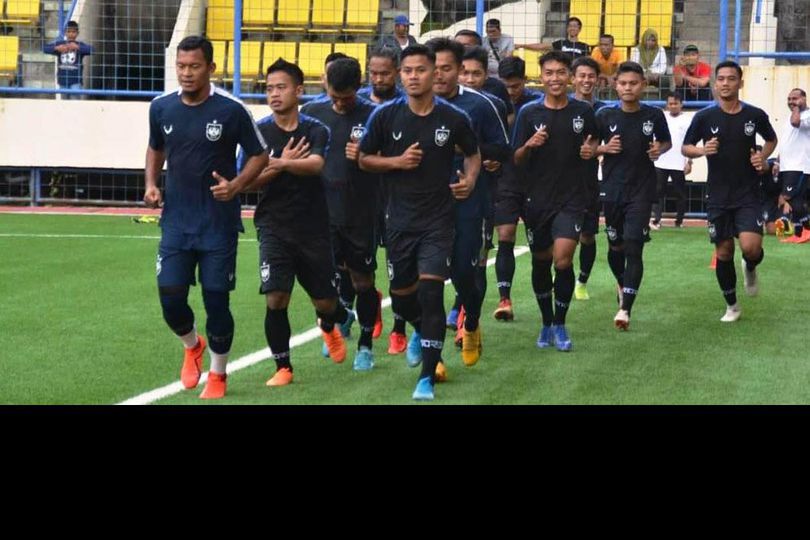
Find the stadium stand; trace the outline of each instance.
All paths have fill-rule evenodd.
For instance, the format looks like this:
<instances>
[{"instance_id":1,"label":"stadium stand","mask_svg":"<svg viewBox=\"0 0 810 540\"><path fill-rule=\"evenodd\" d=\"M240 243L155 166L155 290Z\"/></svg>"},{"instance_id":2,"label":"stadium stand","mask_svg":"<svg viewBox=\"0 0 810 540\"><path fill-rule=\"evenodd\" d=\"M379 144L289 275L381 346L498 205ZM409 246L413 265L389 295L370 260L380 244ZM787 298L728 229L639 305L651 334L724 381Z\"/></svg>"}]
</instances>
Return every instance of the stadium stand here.
<instances>
[{"instance_id":1,"label":"stadium stand","mask_svg":"<svg viewBox=\"0 0 810 540\"><path fill-rule=\"evenodd\" d=\"M638 33L639 37L647 28L652 28L657 30L659 34L659 45L669 48L672 44L672 34L674 11L674 2L671 0L641 0Z\"/></svg>"},{"instance_id":2,"label":"stadium stand","mask_svg":"<svg viewBox=\"0 0 810 540\"><path fill-rule=\"evenodd\" d=\"M582 41L591 45L598 43L600 33L602 15L603 11L602 6L602 0L571 0L569 15L578 18L582 21L583 25L579 38Z\"/></svg>"},{"instance_id":3,"label":"stadium stand","mask_svg":"<svg viewBox=\"0 0 810 540\"><path fill-rule=\"evenodd\" d=\"M5 0L4 23L9 24L34 24L39 21L40 13L40 0Z\"/></svg>"},{"instance_id":4,"label":"stadium stand","mask_svg":"<svg viewBox=\"0 0 810 540\"><path fill-rule=\"evenodd\" d=\"M16 76L18 69L19 47L19 38L16 36L0 36L0 78L13 80Z\"/></svg>"},{"instance_id":5,"label":"stadium stand","mask_svg":"<svg viewBox=\"0 0 810 540\"><path fill-rule=\"evenodd\" d=\"M628 47L636 45L637 41L637 0L612 0L605 3L604 18L604 33L613 35L615 47ZM598 37L596 41L585 41L592 44L598 42Z\"/></svg>"}]
</instances>

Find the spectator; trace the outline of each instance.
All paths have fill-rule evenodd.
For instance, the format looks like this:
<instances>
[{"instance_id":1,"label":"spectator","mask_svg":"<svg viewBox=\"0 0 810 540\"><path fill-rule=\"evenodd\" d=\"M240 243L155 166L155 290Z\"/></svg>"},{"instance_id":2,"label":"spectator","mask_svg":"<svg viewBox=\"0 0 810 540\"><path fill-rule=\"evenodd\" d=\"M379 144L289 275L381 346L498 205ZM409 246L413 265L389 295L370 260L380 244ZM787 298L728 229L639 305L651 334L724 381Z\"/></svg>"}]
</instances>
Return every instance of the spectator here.
<instances>
[{"instance_id":1,"label":"spectator","mask_svg":"<svg viewBox=\"0 0 810 540\"><path fill-rule=\"evenodd\" d=\"M500 20L492 18L486 22L486 32L487 38L483 45L488 54L488 62L487 71L489 76L498 77L498 65L502 59L512 55L515 47L513 39L511 36L501 33Z\"/></svg>"},{"instance_id":2,"label":"spectator","mask_svg":"<svg viewBox=\"0 0 810 540\"><path fill-rule=\"evenodd\" d=\"M64 38L47 44L43 48L44 53L57 56L57 80L60 88L78 90L83 88L82 79L82 61L85 56L92 54L93 50L91 46L83 42L77 40L79 32L79 25L74 21L69 21L66 26ZM81 95L67 95L68 99L81 99Z\"/></svg>"},{"instance_id":3,"label":"spectator","mask_svg":"<svg viewBox=\"0 0 810 540\"><path fill-rule=\"evenodd\" d=\"M614 48L614 39L612 35L608 34L603 34L599 40L599 46L593 50L591 56L599 65L599 87L613 87L615 82L615 73L622 60L621 55L618 50Z\"/></svg>"},{"instance_id":4,"label":"spectator","mask_svg":"<svg viewBox=\"0 0 810 540\"><path fill-rule=\"evenodd\" d=\"M662 76L666 74L667 68L667 59L664 47L659 45L658 38L658 34L656 30L649 28L644 31L638 46L631 49L631 60L640 64L644 70L646 80L649 85L660 86Z\"/></svg>"},{"instance_id":5,"label":"spectator","mask_svg":"<svg viewBox=\"0 0 810 540\"><path fill-rule=\"evenodd\" d=\"M588 55L591 47L587 44L578 40L582 27L582 21L576 17L569 17L567 21L567 35L566 39L556 40L552 44L544 43L537 43L516 45L517 48L524 48L535 51L546 51L551 49L568 53L572 58L572 60L584 55Z\"/></svg>"},{"instance_id":6,"label":"spectator","mask_svg":"<svg viewBox=\"0 0 810 540\"><path fill-rule=\"evenodd\" d=\"M409 34L409 28L412 24L406 15L397 15L394 20L394 30L393 34L383 36L379 44L379 48L390 48L396 51L398 57L402 50L409 46L417 43L415 38Z\"/></svg>"},{"instance_id":7,"label":"spectator","mask_svg":"<svg viewBox=\"0 0 810 540\"><path fill-rule=\"evenodd\" d=\"M684 48L682 57L678 63L674 68L673 75L677 92L681 95L684 101L709 101L713 99L710 87L711 73L711 67L707 63L699 61L699 51L696 45L690 44Z\"/></svg>"}]
</instances>

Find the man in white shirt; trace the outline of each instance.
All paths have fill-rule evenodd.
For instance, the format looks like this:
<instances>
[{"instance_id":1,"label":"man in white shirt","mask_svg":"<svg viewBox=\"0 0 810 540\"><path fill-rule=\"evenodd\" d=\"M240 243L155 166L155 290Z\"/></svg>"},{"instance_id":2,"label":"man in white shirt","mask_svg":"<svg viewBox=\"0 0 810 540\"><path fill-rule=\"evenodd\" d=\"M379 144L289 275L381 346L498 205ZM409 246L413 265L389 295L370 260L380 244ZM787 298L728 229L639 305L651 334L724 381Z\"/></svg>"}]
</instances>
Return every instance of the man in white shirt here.
<instances>
[{"instance_id":1,"label":"man in white shirt","mask_svg":"<svg viewBox=\"0 0 810 540\"><path fill-rule=\"evenodd\" d=\"M687 199L686 194L685 176L691 172L692 160L685 157L681 154L682 144L691 119L682 113L683 104L680 95L671 92L667 93L667 104L665 108L665 116L672 140L672 148L660 156L654 163L656 168L658 201L653 206L654 217L650 227L655 230L660 229L661 216L664 209L668 180L672 178L672 185L676 198L676 212L675 227L681 227L683 221Z\"/></svg>"},{"instance_id":2,"label":"man in white shirt","mask_svg":"<svg viewBox=\"0 0 810 540\"><path fill-rule=\"evenodd\" d=\"M794 227L794 236L785 240L791 242L808 241L803 238L803 230L809 218L805 201L805 195L810 167L810 111L807 107L806 93L803 89L795 88L789 93L787 103L791 113L789 120L786 124L781 141L779 157L779 174L782 185L782 192L779 198L779 204L785 216L791 216Z\"/></svg>"}]
</instances>

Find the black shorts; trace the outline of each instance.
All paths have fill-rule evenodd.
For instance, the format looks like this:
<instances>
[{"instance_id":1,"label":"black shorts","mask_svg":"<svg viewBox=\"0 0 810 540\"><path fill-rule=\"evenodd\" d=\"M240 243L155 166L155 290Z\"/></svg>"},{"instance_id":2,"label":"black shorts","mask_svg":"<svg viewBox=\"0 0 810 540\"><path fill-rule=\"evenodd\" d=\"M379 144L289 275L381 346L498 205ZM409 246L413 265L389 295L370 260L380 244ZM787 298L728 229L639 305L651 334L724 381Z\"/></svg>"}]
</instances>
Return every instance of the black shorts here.
<instances>
[{"instance_id":1,"label":"black shorts","mask_svg":"<svg viewBox=\"0 0 810 540\"><path fill-rule=\"evenodd\" d=\"M586 206L582 226L582 234L593 236L597 234L599 229L600 205L598 190L592 195Z\"/></svg>"},{"instance_id":2,"label":"black shorts","mask_svg":"<svg viewBox=\"0 0 810 540\"><path fill-rule=\"evenodd\" d=\"M782 184L782 194L787 198L792 200L795 197L804 197L804 193L806 188L805 176L803 172L795 171L780 171L779 178Z\"/></svg>"},{"instance_id":3,"label":"black shorts","mask_svg":"<svg viewBox=\"0 0 810 540\"><path fill-rule=\"evenodd\" d=\"M345 267L358 273L371 274L377 269L376 252L378 238L374 227L349 227L330 225L330 231L332 248L336 266Z\"/></svg>"},{"instance_id":4,"label":"black shorts","mask_svg":"<svg viewBox=\"0 0 810 540\"><path fill-rule=\"evenodd\" d=\"M741 232L749 232L762 235L764 222L761 209L757 203L731 208L708 208L708 229L710 241L716 244L722 241L738 237Z\"/></svg>"},{"instance_id":5,"label":"black shorts","mask_svg":"<svg viewBox=\"0 0 810 540\"><path fill-rule=\"evenodd\" d=\"M519 192L506 190L499 190L495 206L494 226L509 225L516 225L522 216L525 199L525 195Z\"/></svg>"},{"instance_id":6,"label":"black shorts","mask_svg":"<svg viewBox=\"0 0 810 540\"><path fill-rule=\"evenodd\" d=\"M526 222L526 233L529 246L533 253L542 252L551 247L556 239L563 238L578 240L582 231L583 212L563 209L559 211L552 211L541 213L536 216L532 215Z\"/></svg>"},{"instance_id":7,"label":"black shorts","mask_svg":"<svg viewBox=\"0 0 810 540\"><path fill-rule=\"evenodd\" d=\"M651 216L652 202L642 200L635 200L626 202L611 202L607 201L604 203L605 229L609 244L614 246L620 245L626 240L641 242L650 242L649 229L649 224Z\"/></svg>"},{"instance_id":8,"label":"black shorts","mask_svg":"<svg viewBox=\"0 0 810 540\"><path fill-rule=\"evenodd\" d=\"M454 243L454 234L453 227L445 229L415 232L388 229L386 241L387 251L387 266L390 285L391 289L402 289L410 286L417 282L421 274L435 275L447 279L450 273Z\"/></svg>"},{"instance_id":9,"label":"black shorts","mask_svg":"<svg viewBox=\"0 0 810 540\"><path fill-rule=\"evenodd\" d=\"M762 204L762 216L765 223L771 223L775 221L783 216L782 210L777 206L777 201L773 200Z\"/></svg>"},{"instance_id":10,"label":"black shorts","mask_svg":"<svg viewBox=\"0 0 810 540\"><path fill-rule=\"evenodd\" d=\"M258 229L260 262L259 267L261 284L259 293L266 294L273 292L292 292L296 277L311 299L317 299L337 297L335 283L335 268L330 240L327 234L309 236L301 238L292 238L266 230Z\"/></svg>"},{"instance_id":11,"label":"black shorts","mask_svg":"<svg viewBox=\"0 0 810 540\"><path fill-rule=\"evenodd\" d=\"M196 285L195 270L197 270L202 288L209 291L228 292L234 290L236 283L236 267L238 236L237 232L217 234L195 235L164 229L161 236L156 264L158 287L168 287Z\"/></svg>"}]
</instances>

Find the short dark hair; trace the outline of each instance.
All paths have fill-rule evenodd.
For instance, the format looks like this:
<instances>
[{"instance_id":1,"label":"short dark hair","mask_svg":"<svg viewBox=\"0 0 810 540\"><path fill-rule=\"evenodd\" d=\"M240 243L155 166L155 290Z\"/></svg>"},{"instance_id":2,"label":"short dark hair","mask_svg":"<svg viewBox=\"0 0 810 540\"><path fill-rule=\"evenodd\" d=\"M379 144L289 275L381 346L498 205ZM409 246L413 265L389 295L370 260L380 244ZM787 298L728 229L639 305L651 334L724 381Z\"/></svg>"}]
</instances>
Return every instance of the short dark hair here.
<instances>
[{"instance_id":1,"label":"short dark hair","mask_svg":"<svg viewBox=\"0 0 810 540\"><path fill-rule=\"evenodd\" d=\"M644 70L641 65L636 62L630 61L626 61L619 64L619 65L616 73L617 77L623 73L628 73L630 72L638 74L642 79L645 79Z\"/></svg>"},{"instance_id":2,"label":"short dark hair","mask_svg":"<svg viewBox=\"0 0 810 540\"><path fill-rule=\"evenodd\" d=\"M570 72L572 62L570 54L560 51L552 50L542 55L539 59L539 64L542 68L547 62L554 61L564 64Z\"/></svg>"},{"instance_id":3,"label":"short dark hair","mask_svg":"<svg viewBox=\"0 0 810 540\"><path fill-rule=\"evenodd\" d=\"M210 65L213 61L213 45L206 37L200 36L187 36L178 44L177 51L185 51L202 50L205 60Z\"/></svg>"},{"instance_id":4,"label":"short dark hair","mask_svg":"<svg viewBox=\"0 0 810 540\"><path fill-rule=\"evenodd\" d=\"M524 79L526 78L525 71L525 61L521 58L517 56L509 56L502 59L499 63L498 74L501 79L508 79L517 78Z\"/></svg>"},{"instance_id":5,"label":"short dark hair","mask_svg":"<svg viewBox=\"0 0 810 540\"><path fill-rule=\"evenodd\" d=\"M329 54L328 54L325 59L324 64L325 65L336 60L341 59L350 58L345 53L341 52L333 52Z\"/></svg>"},{"instance_id":6,"label":"short dark hair","mask_svg":"<svg viewBox=\"0 0 810 540\"><path fill-rule=\"evenodd\" d=\"M743 72L741 66L737 63L731 60L727 60L717 64L715 68L715 77L716 77L720 69L725 68L732 68L736 70L740 79L743 77Z\"/></svg>"},{"instance_id":7,"label":"short dark hair","mask_svg":"<svg viewBox=\"0 0 810 540\"><path fill-rule=\"evenodd\" d=\"M606 38L611 40L611 44L615 42L614 36L610 34L605 33L600 36L600 39Z\"/></svg>"},{"instance_id":8,"label":"short dark hair","mask_svg":"<svg viewBox=\"0 0 810 540\"><path fill-rule=\"evenodd\" d=\"M490 18L492 19L487 20L485 24L485 26L492 26L496 27L500 29L501 25L500 20L495 18Z\"/></svg>"},{"instance_id":9,"label":"short dark hair","mask_svg":"<svg viewBox=\"0 0 810 540\"><path fill-rule=\"evenodd\" d=\"M352 89L356 91L361 85L361 68L358 60L354 58L349 57L347 58L340 58L332 62L327 69L327 85L337 92L343 92Z\"/></svg>"},{"instance_id":10,"label":"short dark hair","mask_svg":"<svg viewBox=\"0 0 810 540\"><path fill-rule=\"evenodd\" d=\"M599 64L591 57L586 56L581 56L574 60L571 66L572 73L576 73L578 67L584 66L593 69L598 76L601 72Z\"/></svg>"},{"instance_id":11,"label":"short dark hair","mask_svg":"<svg viewBox=\"0 0 810 540\"><path fill-rule=\"evenodd\" d=\"M275 62L268 67L266 73L267 77L273 73L281 71L289 75L297 86L303 85L304 77L302 70L295 64L287 61L282 58L278 58Z\"/></svg>"},{"instance_id":12,"label":"short dark hair","mask_svg":"<svg viewBox=\"0 0 810 540\"><path fill-rule=\"evenodd\" d=\"M459 43L446 37L437 37L426 42L425 45L428 48L436 55L441 52L450 52L455 59L457 64L461 65L464 52L464 47Z\"/></svg>"},{"instance_id":13,"label":"short dark hair","mask_svg":"<svg viewBox=\"0 0 810 540\"><path fill-rule=\"evenodd\" d=\"M572 16L568 18L566 22L566 27L569 23L573 22L577 22L579 25L581 29L583 25L582 20L578 18L578 17Z\"/></svg>"},{"instance_id":14,"label":"short dark hair","mask_svg":"<svg viewBox=\"0 0 810 540\"><path fill-rule=\"evenodd\" d=\"M78 32L79 26L79 25L76 21L72 20L67 23L65 28L68 29L76 29Z\"/></svg>"},{"instance_id":15,"label":"short dark hair","mask_svg":"<svg viewBox=\"0 0 810 540\"><path fill-rule=\"evenodd\" d=\"M795 92L799 92L802 97L806 97L806 91L800 88L795 88L791 90L790 93Z\"/></svg>"},{"instance_id":16,"label":"short dark hair","mask_svg":"<svg viewBox=\"0 0 810 540\"><path fill-rule=\"evenodd\" d=\"M479 46L483 44L482 38L480 34L479 35L476 31L464 29L457 32L454 37L462 36L466 36L474 38Z\"/></svg>"},{"instance_id":17,"label":"short dark hair","mask_svg":"<svg viewBox=\"0 0 810 540\"><path fill-rule=\"evenodd\" d=\"M380 48L377 48L372 51L369 56L369 60L376 57L381 58L389 59L392 63L396 70L399 66L399 57L395 51L389 47L384 47Z\"/></svg>"},{"instance_id":18,"label":"short dark hair","mask_svg":"<svg viewBox=\"0 0 810 540\"><path fill-rule=\"evenodd\" d=\"M400 63L409 56L426 56L430 63L435 65L436 60L436 56L434 52L424 45L420 44L414 44L410 45L403 50L400 55Z\"/></svg>"},{"instance_id":19,"label":"short dark hair","mask_svg":"<svg viewBox=\"0 0 810 540\"><path fill-rule=\"evenodd\" d=\"M673 98L680 102L683 102L683 96L679 93L671 91L669 91L665 94L664 98L666 102L669 98Z\"/></svg>"},{"instance_id":20,"label":"short dark hair","mask_svg":"<svg viewBox=\"0 0 810 540\"><path fill-rule=\"evenodd\" d=\"M486 72L488 65L488 54L486 50L482 47L477 46L466 51L463 55L462 60L471 60L479 62L484 70Z\"/></svg>"}]
</instances>

